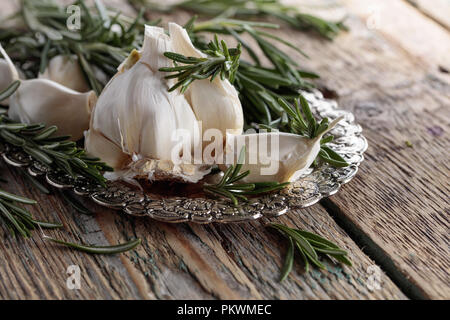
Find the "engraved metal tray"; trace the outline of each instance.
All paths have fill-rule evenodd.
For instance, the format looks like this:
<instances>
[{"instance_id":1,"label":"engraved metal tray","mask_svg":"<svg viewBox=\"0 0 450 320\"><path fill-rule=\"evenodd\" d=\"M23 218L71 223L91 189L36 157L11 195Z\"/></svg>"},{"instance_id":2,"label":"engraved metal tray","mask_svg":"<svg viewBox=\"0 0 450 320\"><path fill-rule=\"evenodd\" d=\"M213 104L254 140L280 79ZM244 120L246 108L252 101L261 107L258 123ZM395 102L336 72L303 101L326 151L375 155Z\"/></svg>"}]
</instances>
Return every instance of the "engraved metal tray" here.
<instances>
[{"instance_id":1,"label":"engraved metal tray","mask_svg":"<svg viewBox=\"0 0 450 320\"><path fill-rule=\"evenodd\" d=\"M59 171L50 170L26 154L16 149L6 146L2 152L2 156L5 162L13 166L24 168L34 177L44 177L49 184L60 189L70 189L77 195L90 198L95 202L106 207L119 210L126 214L137 216L146 216L160 221L177 223L189 221L199 223L223 222L222 223L251 221L262 217L274 217L284 214L291 208L303 208L313 205L321 199L337 192L342 184L349 182L356 173L360 164L364 159L363 154L367 147L367 142L362 133L361 126L354 123L354 117L352 113L338 109L336 101L325 99L319 91L301 92L309 102L312 112L319 118L329 117L330 121L344 114L344 119L330 132L336 138L328 145L343 157L351 165L344 168L337 168L324 164L314 168L310 172L281 191L267 194L253 198L237 207L232 206L228 200L217 198L196 198L181 196L175 196L163 197L152 194L119 182L108 182L106 189L81 177L76 179Z\"/></svg>"}]
</instances>

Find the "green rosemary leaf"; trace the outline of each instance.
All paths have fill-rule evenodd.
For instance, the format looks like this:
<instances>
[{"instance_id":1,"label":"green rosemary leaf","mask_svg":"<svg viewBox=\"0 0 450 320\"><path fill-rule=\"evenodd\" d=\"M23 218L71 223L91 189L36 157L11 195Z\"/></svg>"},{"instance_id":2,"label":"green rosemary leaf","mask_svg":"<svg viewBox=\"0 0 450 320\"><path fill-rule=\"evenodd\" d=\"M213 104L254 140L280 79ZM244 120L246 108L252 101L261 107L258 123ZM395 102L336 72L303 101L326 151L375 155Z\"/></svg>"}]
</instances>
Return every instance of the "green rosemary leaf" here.
<instances>
[{"instance_id":1,"label":"green rosemary leaf","mask_svg":"<svg viewBox=\"0 0 450 320\"><path fill-rule=\"evenodd\" d=\"M4 205L10 208L16 213L20 214L22 216L26 216L31 219L32 219L32 215L26 210L14 204L14 202L8 201L3 201L5 200L1 201Z\"/></svg>"},{"instance_id":2,"label":"green rosemary leaf","mask_svg":"<svg viewBox=\"0 0 450 320\"><path fill-rule=\"evenodd\" d=\"M243 147L240 152L238 160L236 165L231 165L228 167L220 181L216 185L204 184L203 189L206 192L215 195L219 195L224 197L230 199L235 206L239 205L239 200L247 201L247 195L256 195L280 190L286 187L289 183L268 182L260 183L235 183L246 177L251 171L240 172L245 159L245 147Z\"/></svg>"},{"instance_id":3,"label":"green rosemary leaf","mask_svg":"<svg viewBox=\"0 0 450 320\"><path fill-rule=\"evenodd\" d=\"M39 73L42 74L44 73L47 67L48 61L48 53L50 48L51 42L50 38L46 43L42 51L40 64Z\"/></svg>"},{"instance_id":4,"label":"green rosemary leaf","mask_svg":"<svg viewBox=\"0 0 450 320\"><path fill-rule=\"evenodd\" d=\"M303 246L298 242L297 243L299 248L301 248L302 252L306 255L309 261L317 267L321 269L326 270L325 264L324 266L320 261L319 261L317 256L315 257L310 254L311 253L306 250L305 251L305 247L301 247ZM318 254L315 252L314 250L315 254Z\"/></svg>"},{"instance_id":5,"label":"green rosemary leaf","mask_svg":"<svg viewBox=\"0 0 450 320\"><path fill-rule=\"evenodd\" d=\"M338 249L339 247L334 243L318 235L307 231L301 230L296 230L296 232L303 236L305 238L309 240L313 240L323 244L326 246L330 248L334 248Z\"/></svg>"},{"instance_id":6,"label":"green rosemary leaf","mask_svg":"<svg viewBox=\"0 0 450 320\"><path fill-rule=\"evenodd\" d=\"M46 229L55 229L63 227L63 225L59 223L55 223L47 222L36 220L33 219L32 221L34 224Z\"/></svg>"},{"instance_id":7,"label":"green rosemary leaf","mask_svg":"<svg viewBox=\"0 0 450 320\"><path fill-rule=\"evenodd\" d=\"M25 146L22 147L24 151L37 160L47 165L51 165L53 163L53 159L44 152L43 152L38 149L33 148L25 145ZM47 152L49 151L48 149Z\"/></svg>"},{"instance_id":8,"label":"green rosemary leaf","mask_svg":"<svg viewBox=\"0 0 450 320\"><path fill-rule=\"evenodd\" d=\"M313 248L307 240L302 236L296 232L292 229L286 226L278 224L272 224L272 227L273 226L289 236L293 239L301 246L305 253L306 254L310 257L314 259L318 258L317 254Z\"/></svg>"},{"instance_id":9,"label":"green rosemary leaf","mask_svg":"<svg viewBox=\"0 0 450 320\"><path fill-rule=\"evenodd\" d=\"M20 85L20 81L18 80L16 80L7 87L7 88L0 92L0 101L6 100L9 96L10 96L17 90Z\"/></svg>"},{"instance_id":10,"label":"green rosemary leaf","mask_svg":"<svg viewBox=\"0 0 450 320\"><path fill-rule=\"evenodd\" d=\"M19 232L22 236L26 238L29 236L29 232L26 227L24 227L23 223L13 217L13 216L6 207L5 207L1 201L0 202L0 211L3 215L5 219L11 223L14 227L15 231ZM1 189L0 192L2 192Z\"/></svg>"},{"instance_id":11,"label":"green rosemary leaf","mask_svg":"<svg viewBox=\"0 0 450 320\"><path fill-rule=\"evenodd\" d=\"M330 257L331 257L340 262L350 266L352 265L351 261L347 258L347 252L341 249L335 244L318 235L302 230L292 228L279 224L272 223L267 226L274 228L278 231L296 246L305 264L305 271L308 272L310 263L321 269L326 269L325 265L318 260L318 253ZM284 272L281 273L285 276Z\"/></svg>"},{"instance_id":12,"label":"green rosemary leaf","mask_svg":"<svg viewBox=\"0 0 450 320\"><path fill-rule=\"evenodd\" d=\"M33 140L44 140L48 138L57 131L57 127L55 126L50 126L43 130L37 135L33 137Z\"/></svg>"},{"instance_id":13,"label":"green rosemary leaf","mask_svg":"<svg viewBox=\"0 0 450 320\"><path fill-rule=\"evenodd\" d=\"M332 256L338 256L347 255L347 252L345 250L337 249L333 249L317 248L316 246L315 251L328 254Z\"/></svg>"},{"instance_id":14,"label":"green rosemary leaf","mask_svg":"<svg viewBox=\"0 0 450 320\"><path fill-rule=\"evenodd\" d=\"M35 32L41 32L45 34L49 39L57 41L63 39L61 33L54 29L48 26L44 25L38 20L34 14L31 6L31 2L28 0L24 0L23 3L22 12L24 20L29 28Z\"/></svg>"},{"instance_id":15,"label":"green rosemary leaf","mask_svg":"<svg viewBox=\"0 0 450 320\"><path fill-rule=\"evenodd\" d=\"M34 200L19 196L12 194L0 189L0 198L25 204L35 204L38 203Z\"/></svg>"},{"instance_id":16,"label":"green rosemary leaf","mask_svg":"<svg viewBox=\"0 0 450 320\"><path fill-rule=\"evenodd\" d=\"M346 29L342 22L331 22L309 14L302 13L298 8L284 4L279 0L187 0L176 2L171 5L162 5L156 1L146 0L129 0L136 5L143 5L152 10L170 12L176 9L181 9L213 17L228 18L264 18L268 17L275 18L283 22L296 29L303 30L312 30L316 32L327 39L331 39L341 31Z\"/></svg>"},{"instance_id":17,"label":"green rosemary leaf","mask_svg":"<svg viewBox=\"0 0 450 320\"><path fill-rule=\"evenodd\" d=\"M287 182L284 182L286 183L277 183L276 185L272 186L256 188L256 185L254 190L246 191L242 192L242 194L247 195L256 195L265 193L278 191L283 189L291 183Z\"/></svg>"},{"instance_id":18,"label":"green rosemary leaf","mask_svg":"<svg viewBox=\"0 0 450 320\"><path fill-rule=\"evenodd\" d=\"M295 244L298 250L298 251L302 257L303 263L304 261L305 272L308 273L310 269L310 266L308 258L303 251L302 247L296 242Z\"/></svg>"},{"instance_id":19,"label":"green rosemary leaf","mask_svg":"<svg viewBox=\"0 0 450 320\"><path fill-rule=\"evenodd\" d=\"M333 258L340 262L349 266L352 266L352 262L344 255L332 255Z\"/></svg>"},{"instance_id":20,"label":"green rosemary leaf","mask_svg":"<svg viewBox=\"0 0 450 320\"><path fill-rule=\"evenodd\" d=\"M292 269L294 260L294 244L293 240L289 236L289 245L288 250L286 254L285 262L283 268L281 272L280 282L284 281L290 273Z\"/></svg>"},{"instance_id":21,"label":"green rosemary leaf","mask_svg":"<svg viewBox=\"0 0 450 320\"><path fill-rule=\"evenodd\" d=\"M325 151L330 158L338 162L342 163L346 163L348 167L348 162L347 164L344 158L343 158L337 153L327 146L322 145L321 148L321 149Z\"/></svg>"},{"instance_id":22,"label":"green rosemary leaf","mask_svg":"<svg viewBox=\"0 0 450 320\"><path fill-rule=\"evenodd\" d=\"M315 128L316 124L316 121L309 107L309 105L305 98L304 98L301 94L299 98L300 100L300 104L303 112L306 117L307 123L308 121L309 128Z\"/></svg>"},{"instance_id":23,"label":"green rosemary leaf","mask_svg":"<svg viewBox=\"0 0 450 320\"><path fill-rule=\"evenodd\" d=\"M330 164L336 167L346 167L349 165L345 160L343 161L336 160L329 156L329 154L322 148L319 152L319 158L321 159L325 162Z\"/></svg>"},{"instance_id":24,"label":"green rosemary leaf","mask_svg":"<svg viewBox=\"0 0 450 320\"><path fill-rule=\"evenodd\" d=\"M322 137L320 144L323 145L328 143L332 141L333 141L334 137L331 135L328 136L323 138Z\"/></svg>"},{"instance_id":25,"label":"green rosemary leaf","mask_svg":"<svg viewBox=\"0 0 450 320\"><path fill-rule=\"evenodd\" d=\"M239 58L241 51L240 43L235 49L229 49L224 41L219 41L215 34L215 40L208 43L208 49L203 52L208 56L205 58L189 57L173 52L165 52L164 56L174 61L174 63L183 63L184 65L177 64L173 67L163 67L158 70L162 72L179 72L165 77L168 79L177 78L178 82L169 89L170 92L180 88L181 93L184 93L192 82L196 80L209 78L212 82L216 76L220 75L221 80L228 79L232 84L235 78L235 74L239 65Z\"/></svg>"},{"instance_id":26,"label":"green rosemary leaf","mask_svg":"<svg viewBox=\"0 0 450 320\"><path fill-rule=\"evenodd\" d=\"M122 244L109 246L94 246L78 244L57 239L50 237L43 238L52 242L63 245L76 250L92 254L116 254L125 252L133 249L141 243L141 239L138 238Z\"/></svg>"},{"instance_id":27,"label":"green rosemary leaf","mask_svg":"<svg viewBox=\"0 0 450 320\"><path fill-rule=\"evenodd\" d=\"M40 191L45 194L50 194L50 191L42 184L35 178L28 173L27 171L23 171L23 175L28 179L33 186Z\"/></svg>"}]
</instances>

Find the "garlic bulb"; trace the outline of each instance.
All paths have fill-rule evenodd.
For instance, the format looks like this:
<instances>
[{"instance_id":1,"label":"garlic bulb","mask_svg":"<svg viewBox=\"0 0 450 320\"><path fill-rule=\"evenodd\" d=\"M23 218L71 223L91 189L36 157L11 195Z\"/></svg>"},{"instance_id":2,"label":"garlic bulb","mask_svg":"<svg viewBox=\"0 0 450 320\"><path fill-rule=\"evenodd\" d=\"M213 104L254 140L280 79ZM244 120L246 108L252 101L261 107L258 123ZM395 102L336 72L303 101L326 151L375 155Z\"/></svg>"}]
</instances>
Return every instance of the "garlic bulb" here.
<instances>
[{"instance_id":1,"label":"garlic bulb","mask_svg":"<svg viewBox=\"0 0 450 320\"><path fill-rule=\"evenodd\" d=\"M36 79L21 80L21 84L15 93L11 95L8 102L9 106L8 114L11 119L26 123L43 123L48 126L55 125L58 127L58 134L63 135L70 135L72 140L78 140L83 137L83 132L88 128L91 111L97 99L95 93L92 91L81 93L49 79ZM3 79L11 82L19 79L18 72L7 54L0 44L0 53L4 56L7 68L3 65L1 70ZM71 75L66 73L65 77L70 77Z\"/></svg>"},{"instance_id":2,"label":"garlic bulb","mask_svg":"<svg viewBox=\"0 0 450 320\"><path fill-rule=\"evenodd\" d=\"M228 161L236 162L242 146L245 146L246 155L245 162L242 167L241 172L250 170L250 174L241 181L246 182L267 182L271 181L280 182L292 182L298 179L311 165L316 158L320 150L320 139L335 126L343 117L339 117L329 124L328 129L313 139L291 133L277 132L261 133L238 135L228 135L225 153L228 154ZM221 164L220 168L225 171L227 166Z\"/></svg>"},{"instance_id":3,"label":"garlic bulb","mask_svg":"<svg viewBox=\"0 0 450 320\"><path fill-rule=\"evenodd\" d=\"M46 69L43 74L39 74L39 78L52 80L66 87L79 92L86 92L90 90L89 86L81 68L78 61L78 57L75 55L68 56L66 55L57 55L50 60Z\"/></svg>"},{"instance_id":4,"label":"garlic bulb","mask_svg":"<svg viewBox=\"0 0 450 320\"><path fill-rule=\"evenodd\" d=\"M243 112L239 98L236 90L227 79L221 80L218 76L211 82L209 79L197 80L190 85L185 94L186 98L192 107L198 120L202 121L204 129L212 128L219 129L225 138L227 132L236 135L241 134L243 129ZM175 52L188 56L197 57L205 57L205 55L194 47L185 29L174 23L169 23L169 30Z\"/></svg>"},{"instance_id":5,"label":"garlic bulb","mask_svg":"<svg viewBox=\"0 0 450 320\"><path fill-rule=\"evenodd\" d=\"M194 138L199 135L199 128L196 117L185 96L177 92L169 92L170 83L158 68L170 66L170 60L162 55L167 51L173 51L171 38L165 34L163 28L146 26L144 43L141 53L133 51L130 55L119 67L118 72L105 87L93 111L89 130L86 134L85 147L90 154L100 157L116 170L112 178L124 178L145 177L151 180L177 179L189 182L196 182L209 172L209 168L202 165L196 165L184 162L182 157L192 153L195 143ZM172 135L180 129L190 138L186 144L180 144Z\"/></svg>"}]
</instances>

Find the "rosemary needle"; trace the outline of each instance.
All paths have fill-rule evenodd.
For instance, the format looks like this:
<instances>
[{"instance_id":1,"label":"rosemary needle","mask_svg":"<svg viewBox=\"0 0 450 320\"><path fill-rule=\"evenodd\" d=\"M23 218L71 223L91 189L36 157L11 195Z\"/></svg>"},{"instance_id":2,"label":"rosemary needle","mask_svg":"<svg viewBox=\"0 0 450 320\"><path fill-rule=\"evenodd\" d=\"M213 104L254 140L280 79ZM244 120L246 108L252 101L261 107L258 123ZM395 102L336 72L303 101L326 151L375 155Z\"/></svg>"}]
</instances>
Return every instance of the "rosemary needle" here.
<instances>
[{"instance_id":1,"label":"rosemary needle","mask_svg":"<svg viewBox=\"0 0 450 320\"><path fill-rule=\"evenodd\" d=\"M350 266L352 265L351 261L347 258L347 252L341 249L334 243L316 234L302 230L288 227L289 226L273 223L267 226L275 229L288 239L289 245L281 275L280 281L284 281L292 269L294 258L294 247L297 248L305 264L305 271L309 272L309 264L311 263L321 269L326 269L325 265L319 261L319 254L334 258L337 261Z\"/></svg>"},{"instance_id":2,"label":"rosemary needle","mask_svg":"<svg viewBox=\"0 0 450 320\"><path fill-rule=\"evenodd\" d=\"M325 20L315 16L303 13L296 7L283 4L281 0L186 0L177 2L171 5L162 5L158 2L149 0L128 0L136 5L144 5L151 9L160 11L171 12L176 9L180 9L214 17L229 18L265 18L269 17L277 19L296 29L303 30L312 30L324 37L328 39L332 39L342 30L347 30L342 21L334 22Z\"/></svg>"},{"instance_id":3,"label":"rosemary needle","mask_svg":"<svg viewBox=\"0 0 450 320\"><path fill-rule=\"evenodd\" d=\"M237 48L229 49L223 39L220 43L216 34L213 41L209 42L208 49L203 51L208 57L196 58L198 57L187 57L183 55L172 52L165 52L164 55L168 58L174 61L175 66L161 68L158 70L165 72L177 72L166 77L166 79L177 78L178 82L169 89L170 92L181 86L181 93L184 93L188 87L194 80L210 78L212 82L218 75L223 80L228 79L232 84L239 65L239 60L241 52L241 47L239 43ZM179 65L180 62L184 65Z\"/></svg>"},{"instance_id":4,"label":"rosemary needle","mask_svg":"<svg viewBox=\"0 0 450 320\"><path fill-rule=\"evenodd\" d=\"M280 282L281 282L287 278L287 277L290 273L293 267L294 255L294 243L292 239L293 238L289 238L289 243L288 250L286 256L284 265L281 273Z\"/></svg>"},{"instance_id":5,"label":"rosemary needle","mask_svg":"<svg viewBox=\"0 0 450 320\"><path fill-rule=\"evenodd\" d=\"M141 243L141 239L138 238L125 243L116 245L108 246L94 246L78 244L57 239L50 237L46 236L43 238L52 242L66 246L76 250L92 254L116 254L125 252L133 249Z\"/></svg>"},{"instance_id":6,"label":"rosemary needle","mask_svg":"<svg viewBox=\"0 0 450 320\"><path fill-rule=\"evenodd\" d=\"M240 152L238 160L236 165L230 165L224 174L221 180L216 184L205 184L202 189L207 193L224 197L230 199L235 207L238 205L240 201L246 201L248 200L246 196L251 195L256 195L270 192L274 192L282 189L289 185L289 182L284 183L272 182L246 183L238 182L250 174L250 171L240 172L245 159L245 145Z\"/></svg>"}]
</instances>

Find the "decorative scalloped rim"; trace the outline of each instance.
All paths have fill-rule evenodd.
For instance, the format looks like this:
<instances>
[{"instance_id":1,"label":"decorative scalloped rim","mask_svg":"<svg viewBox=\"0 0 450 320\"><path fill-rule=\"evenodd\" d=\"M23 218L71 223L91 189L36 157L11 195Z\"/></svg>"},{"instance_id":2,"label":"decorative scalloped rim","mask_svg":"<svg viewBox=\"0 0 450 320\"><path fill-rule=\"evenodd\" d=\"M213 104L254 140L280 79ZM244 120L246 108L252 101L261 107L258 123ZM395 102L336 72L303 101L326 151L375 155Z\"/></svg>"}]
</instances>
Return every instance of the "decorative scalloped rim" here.
<instances>
[{"instance_id":1,"label":"decorative scalloped rim","mask_svg":"<svg viewBox=\"0 0 450 320\"><path fill-rule=\"evenodd\" d=\"M357 172L360 164L364 159L363 154L367 148L367 142L362 133L361 127L354 123L354 117L352 113L337 108L337 103L332 100L324 99L322 94L318 91L302 93L308 101L314 114L321 118L326 117L333 119L343 114L344 118L331 133L336 137L331 145L334 150L338 152L351 164L347 168L335 168L325 164L321 165L283 190L253 198L238 207L233 207L226 199L196 198L190 198L181 196L158 199L151 195L125 185L119 182L108 182L105 190L83 178L74 179L66 174L49 170L38 162L22 152L7 147L2 151L2 156L6 163L12 166L26 168L29 174L36 177L45 175L46 182L59 189L71 189L76 195L88 197L98 204L136 216L145 216L162 221L176 223L189 221L199 223L222 222L220 223L241 222L255 220L264 216L269 217L275 217L284 214L291 208L303 208L313 205L323 198L334 194L339 190L340 186L350 181Z\"/></svg>"}]
</instances>

